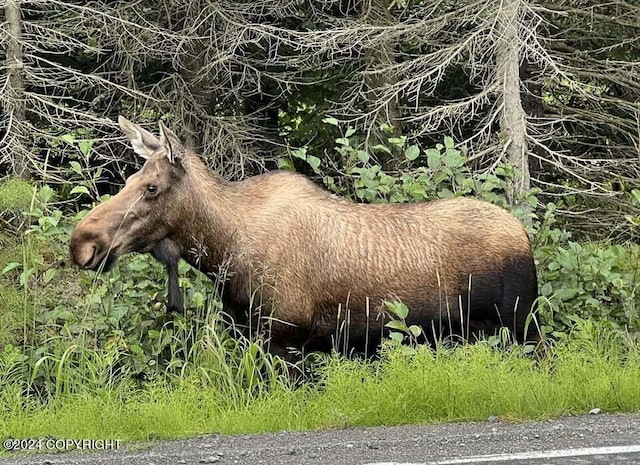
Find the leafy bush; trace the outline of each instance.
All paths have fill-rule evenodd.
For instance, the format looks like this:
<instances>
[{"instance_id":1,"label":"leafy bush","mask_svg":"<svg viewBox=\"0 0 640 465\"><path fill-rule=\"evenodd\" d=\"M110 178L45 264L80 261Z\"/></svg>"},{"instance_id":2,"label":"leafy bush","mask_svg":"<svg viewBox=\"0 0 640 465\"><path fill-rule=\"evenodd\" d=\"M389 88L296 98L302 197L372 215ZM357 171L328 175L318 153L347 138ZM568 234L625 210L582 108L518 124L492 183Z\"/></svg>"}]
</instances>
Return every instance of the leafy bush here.
<instances>
[{"instance_id":1,"label":"leafy bush","mask_svg":"<svg viewBox=\"0 0 640 465\"><path fill-rule=\"evenodd\" d=\"M559 245L553 253L541 258L540 271L542 276L541 295L549 299L550 311L547 320L552 323L554 335L558 336L559 331L564 332L575 323L576 319L592 319L609 321L611 325L640 332L640 323L638 278L640 271L640 250L636 244L616 245L597 243L580 243L569 241L565 244Z\"/></svg>"},{"instance_id":2,"label":"leafy bush","mask_svg":"<svg viewBox=\"0 0 640 465\"><path fill-rule=\"evenodd\" d=\"M493 172L474 172L469 165L464 149L456 148L453 139L445 137L442 144L424 149L417 144L410 144L405 136L395 137L391 128L381 127L382 131L390 134L385 144L368 145L353 128L347 128L342 136L335 140L335 150L340 160L321 159L311 154L307 146L289 151L290 157L279 158L278 165L284 169L294 169L293 159L304 161L330 191L357 201L371 203L398 203L431 200L469 195L512 209L513 213L530 223L532 215L530 210L538 205L538 189L532 189L524 199L517 199L518 206L510 206L507 197L510 181L520 174L508 165L498 165ZM389 155L400 161L394 170L385 169L377 160L380 154ZM324 118L327 125L339 126L338 121L332 118Z\"/></svg>"}]
</instances>

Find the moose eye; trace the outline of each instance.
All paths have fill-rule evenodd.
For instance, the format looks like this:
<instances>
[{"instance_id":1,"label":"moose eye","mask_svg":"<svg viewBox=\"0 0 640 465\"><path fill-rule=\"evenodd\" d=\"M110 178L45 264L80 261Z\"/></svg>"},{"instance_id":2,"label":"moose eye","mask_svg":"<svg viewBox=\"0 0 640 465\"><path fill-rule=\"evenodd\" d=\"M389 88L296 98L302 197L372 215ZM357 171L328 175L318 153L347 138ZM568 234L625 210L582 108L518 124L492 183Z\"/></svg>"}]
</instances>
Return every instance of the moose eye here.
<instances>
[{"instance_id":1,"label":"moose eye","mask_svg":"<svg viewBox=\"0 0 640 465\"><path fill-rule=\"evenodd\" d=\"M151 184L147 186L147 192L152 195L157 193L157 186L152 184Z\"/></svg>"}]
</instances>

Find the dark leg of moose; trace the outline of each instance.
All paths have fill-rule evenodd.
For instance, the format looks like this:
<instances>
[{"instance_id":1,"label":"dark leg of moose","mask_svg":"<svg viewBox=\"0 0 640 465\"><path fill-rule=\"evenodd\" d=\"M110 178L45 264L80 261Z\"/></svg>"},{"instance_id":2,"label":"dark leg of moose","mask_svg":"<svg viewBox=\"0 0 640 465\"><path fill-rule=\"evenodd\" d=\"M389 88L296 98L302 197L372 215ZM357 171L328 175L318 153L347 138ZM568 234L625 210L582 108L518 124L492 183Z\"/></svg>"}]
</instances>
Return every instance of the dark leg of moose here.
<instances>
[{"instance_id":1,"label":"dark leg of moose","mask_svg":"<svg viewBox=\"0 0 640 465\"><path fill-rule=\"evenodd\" d=\"M304 345L308 337L308 332L291 324L274 321L272 320L269 330L269 352L274 355L277 355L290 362L294 363L300 360Z\"/></svg>"},{"instance_id":2,"label":"dark leg of moose","mask_svg":"<svg viewBox=\"0 0 640 465\"><path fill-rule=\"evenodd\" d=\"M501 326L509 329L514 340L519 343L538 341L539 337L535 323L531 322L525 332L525 324L537 296L537 281L535 267L530 255L509 258L500 269L477 272L471 277L471 294L465 291L459 299L454 299L451 303L451 326L454 335L461 335L472 341L483 337L497 334ZM449 336L452 331L446 331L450 322L445 318L445 335ZM459 308L462 303L462 312Z\"/></svg>"},{"instance_id":3,"label":"dark leg of moose","mask_svg":"<svg viewBox=\"0 0 640 465\"><path fill-rule=\"evenodd\" d=\"M153 248L151 252L154 257L166 266L168 275L168 284L167 307L167 311L183 312L183 297L179 287L178 268L178 264L181 257L181 251L179 246L173 241L169 239L164 239Z\"/></svg>"},{"instance_id":4,"label":"dark leg of moose","mask_svg":"<svg viewBox=\"0 0 640 465\"><path fill-rule=\"evenodd\" d=\"M535 313L535 301L538 296L537 276L535 266L530 256L513 257L506 266L503 275L503 287L502 316L508 320L503 322L504 326L514 331L516 340L520 342L538 342L540 335L538 329L532 319L526 329L526 321L530 313Z\"/></svg>"}]
</instances>

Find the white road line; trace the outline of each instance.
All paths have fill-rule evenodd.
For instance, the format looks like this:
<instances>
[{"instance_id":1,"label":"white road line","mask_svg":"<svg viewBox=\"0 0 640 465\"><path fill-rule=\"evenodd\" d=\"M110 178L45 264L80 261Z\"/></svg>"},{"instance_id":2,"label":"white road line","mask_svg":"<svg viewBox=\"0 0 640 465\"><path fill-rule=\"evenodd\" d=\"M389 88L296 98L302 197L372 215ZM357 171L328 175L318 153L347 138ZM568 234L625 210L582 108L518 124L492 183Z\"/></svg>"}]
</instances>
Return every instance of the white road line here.
<instances>
[{"instance_id":1,"label":"white road line","mask_svg":"<svg viewBox=\"0 0 640 465\"><path fill-rule=\"evenodd\" d=\"M569 449L529 452L525 452L509 454L500 454L465 457L426 462L382 462L368 463L364 465L445 465L472 464L490 462L511 461L531 459L537 459L602 455L607 455L629 453L640 452L640 445L632 445L628 446L620 446L600 447Z\"/></svg>"}]
</instances>

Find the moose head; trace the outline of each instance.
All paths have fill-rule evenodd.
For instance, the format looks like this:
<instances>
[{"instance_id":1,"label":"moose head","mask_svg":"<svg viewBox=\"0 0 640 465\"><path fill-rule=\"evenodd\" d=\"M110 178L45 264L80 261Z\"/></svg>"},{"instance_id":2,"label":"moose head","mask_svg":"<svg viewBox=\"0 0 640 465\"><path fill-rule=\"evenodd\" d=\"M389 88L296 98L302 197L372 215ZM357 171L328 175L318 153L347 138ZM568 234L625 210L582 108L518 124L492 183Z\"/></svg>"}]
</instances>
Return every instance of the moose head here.
<instances>
[{"instance_id":1,"label":"moose head","mask_svg":"<svg viewBox=\"0 0 640 465\"><path fill-rule=\"evenodd\" d=\"M184 222L184 209L193 194L189 190L191 160L183 145L175 134L160 122L160 138L120 116L119 123L135 152L146 160L142 168L126 180L125 186L119 193L95 208L77 224L71 235L70 250L72 260L82 268L96 270L108 270L120 255L129 252L151 252Z\"/></svg>"}]
</instances>

